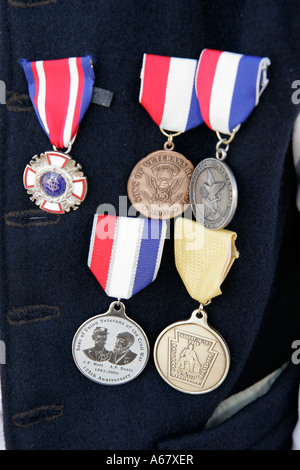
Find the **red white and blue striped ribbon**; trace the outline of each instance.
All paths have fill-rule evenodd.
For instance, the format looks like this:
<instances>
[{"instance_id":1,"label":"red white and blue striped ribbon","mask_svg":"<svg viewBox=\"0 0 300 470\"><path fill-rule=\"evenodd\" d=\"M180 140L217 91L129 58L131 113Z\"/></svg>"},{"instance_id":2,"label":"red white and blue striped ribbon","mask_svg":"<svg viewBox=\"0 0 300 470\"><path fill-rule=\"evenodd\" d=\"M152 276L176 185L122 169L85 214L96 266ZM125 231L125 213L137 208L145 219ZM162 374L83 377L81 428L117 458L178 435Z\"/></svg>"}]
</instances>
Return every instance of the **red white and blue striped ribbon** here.
<instances>
[{"instance_id":1,"label":"red white and blue striped ribbon","mask_svg":"<svg viewBox=\"0 0 300 470\"><path fill-rule=\"evenodd\" d=\"M22 61L23 68L28 82L29 94L40 123L53 145L58 148L68 148L73 141L77 134L80 123L91 101L95 77L90 56L83 57L74 57L56 60L38 61Z\"/></svg>"},{"instance_id":2,"label":"red white and blue striped ribbon","mask_svg":"<svg viewBox=\"0 0 300 470\"><path fill-rule=\"evenodd\" d=\"M141 81L139 101L146 110L157 125L163 129L175 132L183 132L196 127L203 123L203 119L201 115L195 88L195 77L198 61L193 59L171 57L148 54L144 54L141 75Z\"/></svg>"},{"instance_id":3,"label":"red white and blue striped ribbon","mask_svg":"<svg viewBox=\"0 0 300 470\"><path fill-rule=\"evenodd\" d=\"M206 124L212 129L221 133L231 134L234 128L236 128L245 121L258 103L261 95L268 83L267 74L267 69L271 62L269 58L244 55L230 52L208 49L204 49L200 56L196 78L196 89L202 116Z\"/></svg>"},{"instance_id":4,"label":"red white and blue striped ribbon","mask_svg":"<svg viewBox=\"0 0 300 470\"><path fill-rule=\"evenodd\" d=\"M110 297L128 299L154 281L158 272L161 260L166 233L166 221L138 218L129 218L120 216L104 215L95 214L94 218L89 250L88 265L105 292Z\"/></svg>"}]
</instances>

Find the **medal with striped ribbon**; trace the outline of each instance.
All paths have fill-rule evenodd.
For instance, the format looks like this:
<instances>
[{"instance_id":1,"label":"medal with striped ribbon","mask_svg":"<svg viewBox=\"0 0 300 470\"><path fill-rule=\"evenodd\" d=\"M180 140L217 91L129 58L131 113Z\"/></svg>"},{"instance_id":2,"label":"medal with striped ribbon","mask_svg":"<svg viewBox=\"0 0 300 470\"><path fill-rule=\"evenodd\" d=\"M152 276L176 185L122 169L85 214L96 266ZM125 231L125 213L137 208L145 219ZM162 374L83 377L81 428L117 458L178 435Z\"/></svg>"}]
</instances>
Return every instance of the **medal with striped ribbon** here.
<instances>
[{"instance_id":1,"label":"medal with striped ribbon","mask_svg":"<svg viewBox=\"0 0 300 470\"><path fill-rule=\"evenodd\" d=\"M204 49L201 54L196 74L196 90L202 117L207 126L217 133L218 141L216 148L216 158L208 158L200 162L194 170L190 186L190 198L194 214L198 222L210 229L214 230L226 227L233 218L237 206L238 194L237 185L233 174L229 167L224 163L230 145L242 123L247 119L259 102L260 97L268 83L267 72L270 62L269 58L264 58L208 49Z\"/></svg>"},{"instance_id":2,"label":"medal with striped ribbon","mask_svg":"<svg viewBox=\"0 0 300 470\"><path fill-rule=\"evenodd\" d=\"M42 128L47 135L54 149L39 155L35 155L24 170L23 179L24 186L33 201L43 210L50 213L62 214L78 207L86 197L87 189L87 181L80 166L69 155L81 121L91 101L94 82L94 73L91 58L87 57L73 57L65 59L29 62L24 60L22 64L28 83L29 94L35 111Z\"/></svg>"},{"instance_id":3,"label":"medal with striped ribbon","mask_svg":"<svg viewBox=\"0 0 300 470\"><path fill-rule=\"evenodd\" d=\"M200 303L200 307L194 311L189 319L174 323L163 330L156 340L154 347L154 357L156 368L163 379L172 387L182 392L190 394L201 394L213 391L224 381L229 370L230 360L229 348L220 334L208 324L206 312L203 307L209 304L212 298L222 294L220 287L229 271L234 261L239 255L235 247L236 233L226 230L213 231L194 221L180 217L175 221L175 261L178 272L190 296Z\"/></svg>"},{"instance_id":4,"label":"medal with striped ribbon","mask_svg":"<svg viewBox=\"0 0 300 470\"><path fill-rule=\"evenodd\" d=\"M152 283L156 278L160 265L166 233L166 221L140 218L130 218L95 214L94 219L89 252L88 265L94 275L108 297L118 299L111 303L106 313L97 315L89 319L81 325L74 337L72 347L74 360L79 370L86 376L97 383L107 385L116 385L126 383L137 377L146 366L149 356L149 344L146 335L140 326L126 315L125 306L121 299L128 299Z\"/></svg>"},{"instance_id":5,"label":"medal with striped ribbon","mask_svg":"<svg viewBox=\"0 0 300 470\"><path fill-rule=\"evenodd\" d=\"M197 68L197 60L148 54L144 54L141 76L141 81L139 101L162 132L168 139L165 143L163 149L151 153L140 161L133 169L128 182L128 196L133 206L142 214L153 219L170 219L182 213L189 203L189 183L194 168L191 162L181 154L174 151L173 137L196 127L203 123L196 94L195 83L195 76Z\"/></svg>"}]
</instances>

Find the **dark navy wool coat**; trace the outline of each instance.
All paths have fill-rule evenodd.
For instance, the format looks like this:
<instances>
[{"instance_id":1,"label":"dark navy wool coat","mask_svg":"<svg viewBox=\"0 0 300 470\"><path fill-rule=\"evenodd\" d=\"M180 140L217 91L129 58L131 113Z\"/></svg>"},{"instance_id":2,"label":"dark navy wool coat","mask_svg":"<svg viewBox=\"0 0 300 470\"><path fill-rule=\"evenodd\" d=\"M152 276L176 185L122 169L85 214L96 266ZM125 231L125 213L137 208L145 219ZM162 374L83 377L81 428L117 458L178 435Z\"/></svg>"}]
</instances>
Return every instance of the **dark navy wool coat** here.
<instances>
[{"instance_id":1,"label":"dark navy wool coat","mask_svg":"<svg viewBox=\"0 0 300 470\"><path fill-rule=\"evenodd\" d=\"M118 0L0 0L0 78L6 85L6 105L0 104L0 157L1 161L0 222L0 339L6 344L6 363L1 368L6 447L10 449L191 450L290 449L292 432L297 420L297 402L300 368L291 361L293 340L299 339L300 310L300 224L296 204L296 176L292 157L291 136L299 106L292 101L292 83L300 78L299 2L290 0L242 1ZM87 318L106 311L110 301L86 265L93 218L99 204L107 203L119 208L119 196L126 196L127 180L135 164L148 153L162 148L165 139L138 100L143 52L198 59L203 47L271 58L270 82L257 107L242 126L231 146L227 160L237 180L239 191L238 210L228 228L238 233L237 248L240 253L222 287L222 293L207 309L210 324L224 336L231 352L231 367L225 382L212 393L201 395L186 395L168 386L157 373L152 355L143 373L132 382L121 386L100 386L80 374L73 361L71 347L74 333ZM38 121L29 98L27 84L20 60L56 59L90 54L94 59L95 86L114 92L114 98L109 108L92 103L83 119L72 152L73 158L82 164L89 183L88 195L79 210L60 216L44 213L32 203L23 187L22 178L24 168L33 155L52 148ZM198 305L188 294L175 267L172 222L170 236L166 242L158 277L151 285L126 302L126 311L147 333L152 351L157 336L168 324L186 319ZM286 363L286 367L268 392L223 422L209 429L205 428L208 419L223 400L251 386ZM176 149L196 165L204 158L214 156L217 135L204 125L179 136L175 141Z\"/></svg>"}]
</instances>

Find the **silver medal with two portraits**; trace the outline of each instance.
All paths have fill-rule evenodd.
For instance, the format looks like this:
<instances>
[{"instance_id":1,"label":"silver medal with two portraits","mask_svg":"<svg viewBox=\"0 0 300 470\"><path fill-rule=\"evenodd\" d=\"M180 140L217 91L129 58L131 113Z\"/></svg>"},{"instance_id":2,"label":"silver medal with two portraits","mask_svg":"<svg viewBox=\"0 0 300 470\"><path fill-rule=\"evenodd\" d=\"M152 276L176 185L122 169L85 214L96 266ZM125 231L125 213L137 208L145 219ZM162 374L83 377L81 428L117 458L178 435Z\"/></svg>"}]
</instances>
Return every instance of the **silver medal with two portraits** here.
<instances>
[{"instance_id":1,"label":"silver medal with two portraits","mask_svg":"<svg viewBox=\"0 0 300 470\"><path fill-rule=\"evenodd\" d=\"M132 380L140 374L148 362L149 356L149 342L144 332L140 326L126 315L124 303L117 301L111 303L107 313L97 315L84 322L75 333L72 345L73 358L78 369L89 379L99 384L108 385L118 385L126 383Z\"/></svg>"}]
</instances>

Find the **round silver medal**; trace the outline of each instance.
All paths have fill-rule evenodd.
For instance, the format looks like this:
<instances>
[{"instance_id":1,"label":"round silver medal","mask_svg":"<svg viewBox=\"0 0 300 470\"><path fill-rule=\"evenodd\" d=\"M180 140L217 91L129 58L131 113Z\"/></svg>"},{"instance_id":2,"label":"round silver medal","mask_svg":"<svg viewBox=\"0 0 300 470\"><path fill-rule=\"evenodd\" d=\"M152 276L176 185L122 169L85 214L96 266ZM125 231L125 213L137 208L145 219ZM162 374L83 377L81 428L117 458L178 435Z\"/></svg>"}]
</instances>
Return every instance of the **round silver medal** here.
<instances>
[{"instance_id":1,"label":"round silver medal","mask_svg":"<svg viewBox=\"0 0 300 470\"><path fill-rule=\"evenodd\" d=\"M206 312L195 310L189 320L174 323L163 330L157 339L154 348L154 359L157 370L163 379L172 387L182 392L190 394L203 394L211 391L217 388L225 379L229 369L230 359L230 355L228 347L221 335L208 325Z\"/></svg>"},{"instance_id":2,"label":"round silver medal","mask_svg":"<svg viewBox=\"0 0 300 470\"><path fill-rule=\"evenodd\" d=\"M238 194L237 185L233 174L229 167L223 162L215 158L207 158L198 164L193 173L190 185L190 199L194 215L197 221L209 229L215 230L223 228L229 224L233 217L237 206Z\"/></svg>"},{"instance_id":3,"label":"round silver medal","mask_svg":"<svg viewBox=\"0 0 300 470\"><path fill-rule=\"evenodd\" d=\"M121 302L113 302L106 313L94 316L82 324L74 336L72 347L73 358L78 369L88 378L97 383L105 385L118 385L126 383L137 377L142 371L148 362L149 356L149 345L148 340L143 330L134 321L127 317L124 304Z\"/></svg>"}]
</instances>

